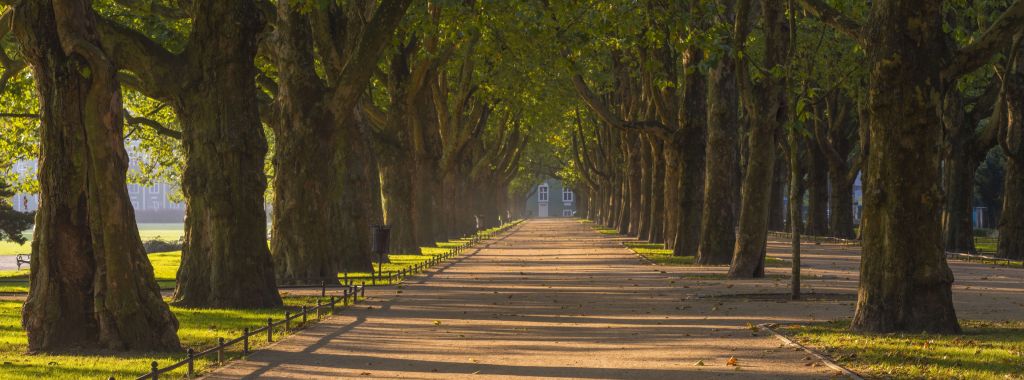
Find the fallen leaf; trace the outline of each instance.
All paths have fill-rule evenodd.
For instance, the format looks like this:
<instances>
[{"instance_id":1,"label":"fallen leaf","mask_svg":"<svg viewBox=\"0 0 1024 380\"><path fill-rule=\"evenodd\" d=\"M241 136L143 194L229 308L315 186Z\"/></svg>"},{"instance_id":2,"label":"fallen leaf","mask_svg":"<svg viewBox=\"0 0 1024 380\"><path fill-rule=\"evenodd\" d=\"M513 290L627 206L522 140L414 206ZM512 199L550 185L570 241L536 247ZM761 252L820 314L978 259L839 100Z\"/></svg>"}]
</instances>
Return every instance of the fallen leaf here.
<instances>
[{"instance_id":1,"label":"fallen leaf","mask_svg":"<svg viewBox=\"0 0 1024 380\"><path fill-rule=\"evenodd\" d=\"M737 366L738 361L735 357L731 357L727 360L726 365L729 366Z\"/></svg>"}]
</instances>

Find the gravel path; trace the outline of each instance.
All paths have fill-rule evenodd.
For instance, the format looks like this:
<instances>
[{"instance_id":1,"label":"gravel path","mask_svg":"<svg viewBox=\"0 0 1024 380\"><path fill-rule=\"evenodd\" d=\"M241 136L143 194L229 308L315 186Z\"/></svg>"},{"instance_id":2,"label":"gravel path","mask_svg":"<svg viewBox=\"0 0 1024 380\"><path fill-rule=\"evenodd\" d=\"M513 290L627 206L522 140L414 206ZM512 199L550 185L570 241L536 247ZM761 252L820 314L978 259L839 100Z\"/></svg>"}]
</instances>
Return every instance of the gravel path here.
<instances>
[{"instance_id":1,"label":"gravel path","mask_svg":"<svg viewBox=\"0 0 1024 380\"><path fill-rule=\"evenodd\" d=\"M420 276L409 278L403 286L368 290L369 301L207 376L212 379L245 378L395 378L418 379L500 378L572 378L597 379L766 378L805 379L831 378L835 372L805 360L805 354L781 347L774 337L748 329L748 323L811 320L809 303L767 301L722 297L715 294L777 291L778 279L727 282L719 277L724 268L701 269L647 265L619 244L622 239L600 235L573 219L527 221L512 232L491 241L484 248ZM814 301L848 309L851 300ZM730 358L736 358L736 365L726 365Z\"/></svg>"}]
</instances>

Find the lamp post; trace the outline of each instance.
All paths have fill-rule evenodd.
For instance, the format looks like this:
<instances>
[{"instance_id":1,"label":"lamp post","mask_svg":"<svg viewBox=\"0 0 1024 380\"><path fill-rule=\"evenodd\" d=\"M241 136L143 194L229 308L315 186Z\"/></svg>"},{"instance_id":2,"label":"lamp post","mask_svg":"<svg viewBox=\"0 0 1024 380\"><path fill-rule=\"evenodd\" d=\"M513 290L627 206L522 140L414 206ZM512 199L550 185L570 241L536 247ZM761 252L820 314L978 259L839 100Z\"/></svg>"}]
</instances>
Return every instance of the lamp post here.
<instances>
[{"instance_id":1,"label":"lamp post","mask_svg":"<svg viewBox=\"0 0 1024 380\"><path fill-rule=\"evenodd\" d=\"M374 225L371 226L373 238L372 241L372 253L377 254L378 256L378 278L382 280L382 275L383 257L389 249L390 226L386 225Z\"/></svg>"}]
</instances>

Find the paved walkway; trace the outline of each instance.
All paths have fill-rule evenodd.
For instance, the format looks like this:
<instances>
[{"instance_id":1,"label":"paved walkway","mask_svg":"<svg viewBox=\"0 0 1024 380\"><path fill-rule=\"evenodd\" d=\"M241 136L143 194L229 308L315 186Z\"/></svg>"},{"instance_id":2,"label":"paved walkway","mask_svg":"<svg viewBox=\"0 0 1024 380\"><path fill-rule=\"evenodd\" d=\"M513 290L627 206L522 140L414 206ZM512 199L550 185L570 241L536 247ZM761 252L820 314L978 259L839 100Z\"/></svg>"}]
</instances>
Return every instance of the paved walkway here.
<instances>
[{"instance_id":1,"label":"paved walkway","mask_svg":"<svg viewBox=\"0 0 1024 380\"><path fill-rule=\"evenodd\" d=\"M212 379L247 378L393 378L416 379L499 378L666 379L702 378L803 379L829 378L835 374L826 367L810 365L803 353L780 347L778 340L764 333L751 331L746 324L773 321L799 321L815 319L808 304L711 297L715 294L747 292L747 288L777 293L778 279L726 282L713 273L695 273L693 268L650 266L618 244L621 239L600 235L575 220L532 220L486 246L429 273L408 279L403 286L368 291L369 301L207 376ZM851 308L852 300L825 301L839 308ZM736 358L738 366L726 365L730 357ZM724 268L700 269L722 272Z\"/></svg>"}]
</instances>

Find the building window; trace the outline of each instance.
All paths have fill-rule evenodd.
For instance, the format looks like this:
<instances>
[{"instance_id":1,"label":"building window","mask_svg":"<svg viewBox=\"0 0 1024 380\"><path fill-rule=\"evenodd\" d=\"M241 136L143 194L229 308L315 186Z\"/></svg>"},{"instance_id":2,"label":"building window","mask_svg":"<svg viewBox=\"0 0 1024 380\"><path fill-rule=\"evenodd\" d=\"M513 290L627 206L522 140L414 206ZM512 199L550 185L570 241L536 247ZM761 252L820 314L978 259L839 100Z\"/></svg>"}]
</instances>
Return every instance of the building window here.
<instances>
[{"instance_id":1,"label":"building window","mask_svg":"<svg viewBox=\"0 0 1024 380\"><path fill-rule=\"evenodd\" d=\"M563 201L566 202L572 202L574 194L571 190L567 188L563 188L562 197L563 195Z\"/></svg>"},{"instance_id":2,"label":"building window","mask_svg":"<svg viewBox=\"0 0 1024 380\"><path fill-rule=\"evenodd\" d=\"M548 201L548 192L549 188L548 188L547 184L543 184L539 186L538 191L538 201L544 202Z\"/></svg>"}]
</instances>

